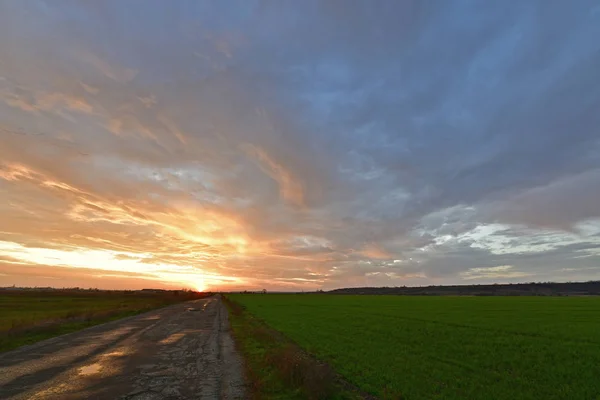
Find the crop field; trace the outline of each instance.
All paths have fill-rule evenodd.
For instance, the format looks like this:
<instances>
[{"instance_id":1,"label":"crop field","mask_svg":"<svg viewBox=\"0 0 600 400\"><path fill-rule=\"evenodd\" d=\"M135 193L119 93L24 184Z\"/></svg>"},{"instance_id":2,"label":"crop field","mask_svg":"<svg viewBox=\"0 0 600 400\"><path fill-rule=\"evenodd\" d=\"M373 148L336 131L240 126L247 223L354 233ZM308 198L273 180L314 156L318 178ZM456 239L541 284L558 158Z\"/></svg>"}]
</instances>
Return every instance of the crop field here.
<instances>
[{"instance_id":1,"label":"crop field","mask_svg":"<svg viewBox=\"0 0 600 400\"><path fill-rule=\"evenodd\" d=\"M345 379L363 391L382 398L397 399L600 399L600 297L470 297L368 296L265 294L235 294L228 297L309 352L327 363Z\"/></svg>"},{"instance_id":2,"label":"crop field","mask_svg":"<svg viewBox=\"0 0 600 400\"><path fill-rule=\"evenodd\" d=\"M4 351L50 337L70 332L114 319L125 317L180 301L189 300L200 295L194 292L177 294L170 292L154 294L147 294L138 292L82 291L54 291L48 292L26 291L0 293L0 351Z\"/></svg>"}]
</instances>

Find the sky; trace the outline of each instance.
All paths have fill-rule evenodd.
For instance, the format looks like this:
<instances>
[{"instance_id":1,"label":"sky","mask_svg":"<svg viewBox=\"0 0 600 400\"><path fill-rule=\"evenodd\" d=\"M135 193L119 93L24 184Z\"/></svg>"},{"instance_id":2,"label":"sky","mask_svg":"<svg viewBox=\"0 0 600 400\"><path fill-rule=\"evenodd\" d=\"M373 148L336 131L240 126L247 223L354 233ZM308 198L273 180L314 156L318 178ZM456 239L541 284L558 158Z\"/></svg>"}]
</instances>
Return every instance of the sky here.
<instances>
[{"instance_id":1,"label":"sky","mask_svg":"<svg viewBox=\"0 0 600 400\"><path fill-rule=\"evenodd\" d=\"M589 280L600 278L600 2L589 0L466 1L462 0L293 1L7 0L0 2L0 286L95 287L109 289L156 287L223 290L258 289L294 291L362 286L393 286Z\"/></svg>"}]
</instances>

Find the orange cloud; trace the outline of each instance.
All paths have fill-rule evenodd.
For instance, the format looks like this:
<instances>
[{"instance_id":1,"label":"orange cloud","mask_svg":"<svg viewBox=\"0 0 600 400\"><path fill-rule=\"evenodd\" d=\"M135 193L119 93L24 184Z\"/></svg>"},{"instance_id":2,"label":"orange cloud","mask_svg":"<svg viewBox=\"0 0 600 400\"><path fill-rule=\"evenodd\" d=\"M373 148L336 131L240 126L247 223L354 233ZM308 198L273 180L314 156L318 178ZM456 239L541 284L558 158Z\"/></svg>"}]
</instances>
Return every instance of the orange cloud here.
<instances>
[{"instance_id":1,"label":"orange cloud","mask_svg":"<svg viewBox=\"0 0 600 400\"><path fill-rule=\"evenodd\" d=\"M246 145L245 149L248 154L257 160L263 171L278 183L280 194L283 200L295 206L301 207L305 205L305 194L304 189L300 181L294 177L292 173L282 164L278 162L265 151L258 146L250 145Z\"/></svg>"},{"instance_id":2,"label":"orange cloud","mask_svg":"<svg viewBox=\"0 0 600 400\"><path fill-rule=\"evenodd\" d=\"M92 113L93 108L85 99L63 93L43 93L36 96L37 105L40 110L51 110L61 106L72 110L87 113Z\"/></svg>"},{"instance_id":3,"label":"orange cloud","mask_svg":"<svg viewBox=\"0 0 600 400\"><path fill-rule=\"evenodd\" d=\"M55 92L39 92L28 97L21 95L11 94L5 97L4 101L11 106L29 112L50 111L59 112L63 109L89 114L93 114L93 108L86 99L65 93Z\"/></svg>"},{"instance_id":4,"label":"orange cloud","mask_svg":"<svg viewBox=\"0 0 600 400\"><path fill-rule=\"evenodd\" d=\"M187 144L188 142L185 136L171 119L165 115L161 113L162 114L158 114L157 119L160 122L166 127L168 131L174 135L179 141L179 142L183 144Z\"/></svg>"},{"instance_id":5,"label":"orange cloud","mask_svg":"<svg viewBox=\"0 0 600 400\"><path fill-rule=\"evenodd\" d=\"M37 174L32 170L27 167L20 164L14 163L4 163L0 165L0 178L9 181L26 180L30 180L35 178Z\"/></svg>"},{"instance_id":6,"label":"orange cloud","mask_svg":"<svg viewBox=\"0 0 600 400\"><path fill-rule=\"evenodd\" d=\"M79 82L83 89L88 93L94 95L99 94L97 93L101 90L100 89L91 85L86 84L82 82Z\"/></svg>"},{"instance_id":7,"label":"orange cloud","mask_svg":"<svg viewBox=\"0 0 600 400\"><path fill-rule=\"evenodd\" d=\"M370 243L363 247L363 248L359 253L369 258L376 259L388 259L393 258L392 254L374 243Z\"/></svg>"},{"instance_id":8,"label":"orange cloud","mask_svg":"<svg viewBox=\"0 0 600 400\"><path fill-rule=\"evenodd\" d=\"M255 242L248 236L243 221L231 214L207 207L199 207L193 203L181 202L165 205L161 208L153 208L143 203L115 201L63 182L58 182L54 178L19 164L5 164L1 178L11 182L33 185L45 194L63 200L65 210L64 214L36 215L45 219L45 223L36 229L29 225L23 226L21 213L29 214L30 210L27 205L21 209L11 206L13 214L2 218L13 239L32 241L31 237L39 237L38 243L26 248L13 242L12 249L0 247L0 255L7 255L29 263L53 265L53 260L60 260L61 265L73 267L82 266L93 268L135 272L151 271L158 266L167 272L156 273L160 278L169 281L195 282L194 287L198 288L201 282L206 285L219 284L221 277L214 266L198 269L200 264L208 260L246 257L252 254L260 254L264 248L260 243ZM54 244L65 243L53 250L48 248L49 240ZM96 231L93 226L102 226L102 230ZM184 253L183 257L177 257L177 253ZM180 274L186 274L185 280ZM190 270L190 266L198 266ZM206 278L207 274L214 278Z\"/></svg>"},{"instance_id":9,"label":"orange cloud","mask_svg":"<svg viewBox=\"0 0 600 400\"><path fill-rule=\"evenodd\" d=\"M37 112L37 107L32 103L21 97L14 95L12 96L6 97L4 100L9 106L21 109L21 110L29 112Z\"/></svg>"}]
</instances>

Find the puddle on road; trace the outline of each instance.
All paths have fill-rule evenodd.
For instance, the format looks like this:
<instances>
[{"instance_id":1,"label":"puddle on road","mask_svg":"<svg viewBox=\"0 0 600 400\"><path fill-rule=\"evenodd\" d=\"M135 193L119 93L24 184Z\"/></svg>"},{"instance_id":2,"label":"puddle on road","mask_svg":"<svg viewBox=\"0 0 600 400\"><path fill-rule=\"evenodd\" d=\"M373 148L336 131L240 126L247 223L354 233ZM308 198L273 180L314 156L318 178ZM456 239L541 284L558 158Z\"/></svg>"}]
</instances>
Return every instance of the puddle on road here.
<instances>
[{"instance_id":1,"label":"puddle on road","mask_svg":"<svg viewBox=\"0 0 600 400\"><path fill-rule=\"evenodd\" d=\"M102 354L97 362L79 368L79 375L86 376L97 374L101 371L103 375L112 374L116 373L120 369L118 365L118 359L126 356L130 354L129 349L125 348L119 348L105 354Z\"/></svg>"},{"instance_id":2,"label":"puddle on road","mask_svg":"<svg viewBox=\"0 0 600 400\"><path fill-rule=\"evenodd\" d=\"M125 356L130 353L129 352L124 350L118 350L105 354L105 357L121 357Z\"/></svg>"},{"instance_id":3,"label":"puddle on road","mask_svg":"<svg viewBox=\"0 0 600 400\"><path fill-rule=\"evenodd\" d=\"M101 367L100 363L93 363L95 364L88 365L80 368L79 374L84 376L91 375L98 373L100 371Z\"/></svg>"},{"instance_id":4,"label":"puddle on road","mask_svg":"<svg viewBox=\"0 0 600 400\"><path fill-rule=\"evenodd\" d=\"M180 340L184 335L183 333L175 333L160 341L159 343L164 345L167 344L171 344L176 342Z\"/></svg>"}]
</instances>

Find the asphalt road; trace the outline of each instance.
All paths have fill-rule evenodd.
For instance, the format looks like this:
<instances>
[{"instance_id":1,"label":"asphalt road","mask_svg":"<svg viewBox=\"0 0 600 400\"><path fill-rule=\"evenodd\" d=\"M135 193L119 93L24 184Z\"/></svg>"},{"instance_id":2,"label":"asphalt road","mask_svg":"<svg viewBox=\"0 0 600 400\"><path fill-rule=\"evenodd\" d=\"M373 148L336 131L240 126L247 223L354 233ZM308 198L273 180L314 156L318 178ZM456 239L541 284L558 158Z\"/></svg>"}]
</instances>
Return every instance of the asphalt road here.
<instances>
[{"instance_id":1,"label":"asphalt road","mask_svg":"<svg viewBox=\"0 0 600 400\"><path fill-rule=\"evenodd\" d=\"M175 305L140 315L108 323L20 348L10 352L0 354L0 399L104 399L108 400L199 399L245 399L242 362L235 350L228 326L227 312L218 295L209 298Z\"/></svg>"}]
</instances>

